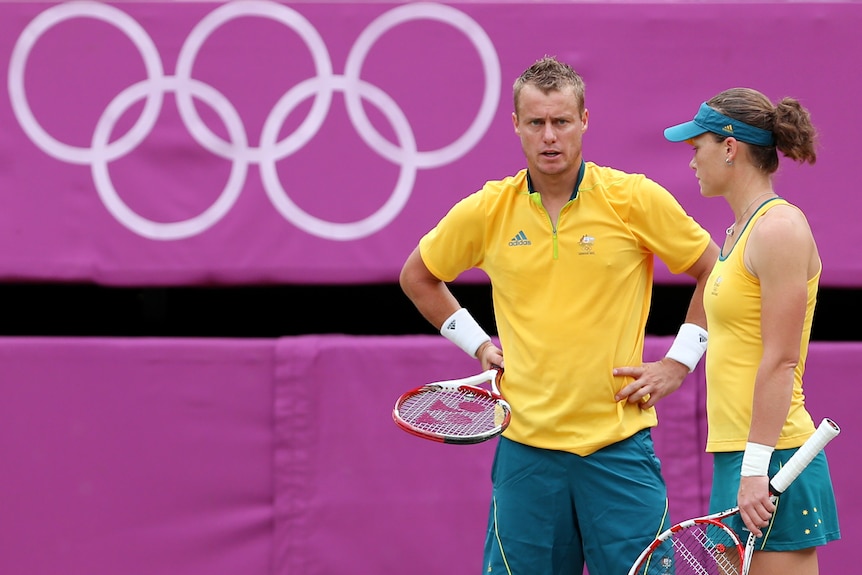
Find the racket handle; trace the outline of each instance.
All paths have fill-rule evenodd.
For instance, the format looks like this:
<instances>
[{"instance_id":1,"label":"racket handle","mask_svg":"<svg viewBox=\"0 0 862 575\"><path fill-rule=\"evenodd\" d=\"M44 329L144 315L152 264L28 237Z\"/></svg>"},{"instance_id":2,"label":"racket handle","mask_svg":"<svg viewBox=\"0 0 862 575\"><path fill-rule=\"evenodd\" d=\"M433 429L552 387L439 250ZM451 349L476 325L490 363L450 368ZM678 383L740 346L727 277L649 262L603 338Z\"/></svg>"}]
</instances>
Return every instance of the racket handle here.
<instances>
[{"instance_id":1,"label":"racket handle","mask_svg":"<svg viewBox=\"0 0 862 575\"><path fill-rule=\"evenodd\" d=\"M496 364L491 364L489 368L497 373L491 380L492 391L497 395L501 396L501 392L499 386L502 376L504 369L500 366Z\"/></svg>"},{"instance_id":2,"label":"racket handle","mask_svg":"<svg viewBox=\"0 0 862 575\"><path fill-rule=\"evenodd\" d=\"M800 474L825 446L829 442L839 434L840 429L836 423L828 418L824 418L814 433L797 451L777 473L770 482L770 488L773 494L780 495Z\"/></svg>"}]
</instances>

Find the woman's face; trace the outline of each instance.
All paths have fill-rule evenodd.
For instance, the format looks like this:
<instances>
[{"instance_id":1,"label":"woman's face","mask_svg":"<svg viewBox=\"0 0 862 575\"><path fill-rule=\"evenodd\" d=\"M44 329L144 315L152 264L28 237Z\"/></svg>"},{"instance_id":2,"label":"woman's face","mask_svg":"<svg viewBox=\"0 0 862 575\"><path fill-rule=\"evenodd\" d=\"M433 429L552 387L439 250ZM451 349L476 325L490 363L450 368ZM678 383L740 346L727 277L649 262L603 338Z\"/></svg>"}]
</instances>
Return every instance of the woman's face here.
<instances>
[{"instance_id":1,"label":"woman's face","mask_svg":"<svg viewBox=\"0 0 862 575\"><path fill-rule=\"evenodd\" d=\"M717 142L715 136L710 133L706 133L689 140L693 148L693 156L688 166L693 169L700 186L702 197L712 197L722 195L730 173L729 167L725 160L728 158L726 142Z\"/></svg>"}]
</instances>

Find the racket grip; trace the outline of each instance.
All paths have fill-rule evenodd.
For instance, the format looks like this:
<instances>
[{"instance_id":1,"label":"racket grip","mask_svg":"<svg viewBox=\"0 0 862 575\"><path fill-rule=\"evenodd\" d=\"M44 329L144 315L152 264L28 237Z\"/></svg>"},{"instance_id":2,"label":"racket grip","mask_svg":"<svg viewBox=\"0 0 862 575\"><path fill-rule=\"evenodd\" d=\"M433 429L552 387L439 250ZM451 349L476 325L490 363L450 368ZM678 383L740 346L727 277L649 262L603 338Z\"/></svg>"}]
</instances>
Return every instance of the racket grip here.
<instances>
[{"instance_id":1,"label":"racket grip","mask_svg":"<svg viewBox=\"0 0 862 575\"><path fill-rule=\"evenodd\" d=\"M501 381L504 369L500 366L496 364L491 364L489 369L497 372L491 380L491 384L493 393L501 397L501 392L499 388L500 382Z\"/></svg>"},{"instance_id":2,"label":"racket grip","mask_svg":"<svg viewBox=\"0 0 862 575\"><path fill-rule=\"evenodd\" d=\"M774 495L780 495L791 484L826 445L839 434L840 429L836 423L828 418L824 418L814 433L797 451L777 473L770 482L770 489Z\"/></svg>"}]
</instances>

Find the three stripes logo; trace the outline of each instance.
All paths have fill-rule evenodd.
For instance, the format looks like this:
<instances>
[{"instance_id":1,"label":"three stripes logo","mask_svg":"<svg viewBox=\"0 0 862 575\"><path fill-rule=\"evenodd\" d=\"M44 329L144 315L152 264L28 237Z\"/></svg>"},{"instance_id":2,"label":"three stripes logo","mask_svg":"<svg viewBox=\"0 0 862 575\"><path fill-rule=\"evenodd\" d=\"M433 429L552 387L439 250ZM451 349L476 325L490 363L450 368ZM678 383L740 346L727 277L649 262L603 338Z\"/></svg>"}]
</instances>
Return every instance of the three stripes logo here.
<instances>
[{"instance_id":1,"label":"three stripes logo","mask_svg":"<svg viewBox=\"0 0 862 575\"><path fill-rule=\"evenodd\" d=\"M728 133L733 134L733 127L730 123L722 128L723 131Z\"/></svg>"},{"instance_id":2,"label":"three stripes logo","mask_svg":"<svg viewBox=\"0 0 862 575\"><path fill-rule=\"evenodd\" d=\"M523 231L519 231L510 241L508 245L510 246L514 246L531 245L531 241L527 237Z\"/></svg>"}]
</instances>

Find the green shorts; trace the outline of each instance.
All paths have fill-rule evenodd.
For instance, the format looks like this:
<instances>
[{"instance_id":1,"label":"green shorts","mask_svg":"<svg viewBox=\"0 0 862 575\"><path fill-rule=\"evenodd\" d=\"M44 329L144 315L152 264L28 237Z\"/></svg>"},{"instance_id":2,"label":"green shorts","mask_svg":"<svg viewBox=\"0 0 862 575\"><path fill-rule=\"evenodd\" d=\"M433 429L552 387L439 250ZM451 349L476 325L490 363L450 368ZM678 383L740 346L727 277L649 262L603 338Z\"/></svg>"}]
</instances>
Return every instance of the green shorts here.
<instances>
[{"instance_id":1,"label":"green shorts","mask_svg":"<svg viewBox=\"0 0 862 575\"><path fill-rule=\"evenodd\" d=\"M780 496L769 525L763 529L764 536L756 542L755 550L776 551L798 550L822 545L840 538L840 532L834 493L825 452L820 452L793 483ZM714 453L713 482L710 503L710 512L716 512L736 506L743 452ZM769 475L773 476L798 449L775 450L771 458ZM724 522L734 529L744 544L749 533L738 514Z\"/></svg>"},{"instance_id":2,"label":"green shorts","mask_svg":"<svg viewBox=\"0 0 862 575\"><path fill-rule=\"evenodd\" d=\"M584 457L565 452L534 448L501 437L498 443L492 470L493 492L484 551L483 573L487 575L536 574L581 574L585 563L590 573L626 574L641 552L660 532L669 527L666 486L661 475L660 463L654 452L650 429Z\"/></svg>"}]
</instances>

